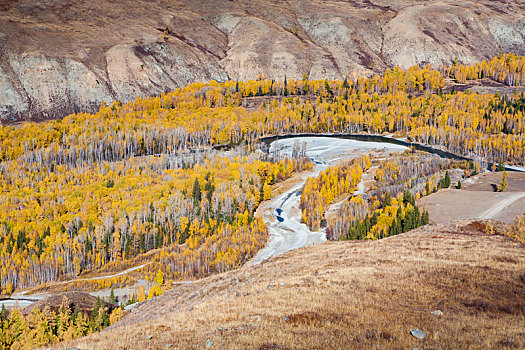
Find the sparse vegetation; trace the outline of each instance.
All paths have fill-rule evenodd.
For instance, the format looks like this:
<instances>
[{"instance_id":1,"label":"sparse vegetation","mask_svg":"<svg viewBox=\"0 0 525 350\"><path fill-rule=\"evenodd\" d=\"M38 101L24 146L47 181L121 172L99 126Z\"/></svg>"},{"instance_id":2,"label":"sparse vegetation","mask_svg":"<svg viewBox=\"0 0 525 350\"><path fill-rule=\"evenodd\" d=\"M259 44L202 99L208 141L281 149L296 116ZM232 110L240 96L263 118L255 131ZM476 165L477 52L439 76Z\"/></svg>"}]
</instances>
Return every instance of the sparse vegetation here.
<instances>
[{"instance_id":1,"label":"sparse vegetation","mask_svg":"<svg viewBox=\"0 0 525 350\"><path fill-rule=\"evenodd\" d=\"M489 235L491 235L495 234L495 231L493 223L489 220L486 225L485 228L485 233Z\"/></svg>"},{"instance_id":2,"label":"sparse vegetation","mask_svg":"<svg viewBox=\"0 0 525 350\"><path fill-rule=\"evenodd\" d=\"M169 36L171 32L169 28L170 27L166 27L164 31L163 32L163 38L166 42L169 38Z\"/></svg>"},{"instance_id":3,"label":"sparse vegetation","mask_svg":"<svg viewBox=\"0 0 525 350\"><path fill-rule=\"evenodd\" d=\"M506 232L507 235L512 238L524 244L525 244L525 212L521 217L517 216L514 220L514 221L509 227Z\"/></svg>"}]
</instances>

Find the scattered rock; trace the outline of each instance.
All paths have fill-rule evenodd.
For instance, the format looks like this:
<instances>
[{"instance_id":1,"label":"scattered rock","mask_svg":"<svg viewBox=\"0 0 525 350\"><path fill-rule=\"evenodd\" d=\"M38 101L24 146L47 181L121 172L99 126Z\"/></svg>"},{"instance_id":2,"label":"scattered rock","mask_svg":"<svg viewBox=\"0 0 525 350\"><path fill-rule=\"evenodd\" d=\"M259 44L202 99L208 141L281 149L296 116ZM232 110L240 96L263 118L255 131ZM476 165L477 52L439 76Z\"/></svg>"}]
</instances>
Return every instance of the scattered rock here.
<instances>
[{"instance_id":1,"label":"scattered rock","mask_svg":"<svg viewBox=\"0 0 525 350\"><path fill-rule=\"evenodd\" d=\"M210 349L213 345L213 343L208 339L206 342L206 349Z\"/></svg>"},{"instance_id":2,"label":"scattered rock","mask_svg":"<svg viewBox=\"0 0 525 350\"><path fill-rule=\"evenodd\" d=\"M443 314L444 313L440 310L434 310L436 311L432 311L431 314L431 315L436 316L442 316Z\"/></svg>"},{"instance_id":3,"label":"scattered rock","mask_svg":"<svg viewBox=\"0 0 525 350\"><path fill-rule=\"evenodd\" d=\"M414 330L411 330L410 334L415 337L419 339L424 339L426 335L425 334L425 333L417 329L412 329Z\"/></svg>"}]
</instances>

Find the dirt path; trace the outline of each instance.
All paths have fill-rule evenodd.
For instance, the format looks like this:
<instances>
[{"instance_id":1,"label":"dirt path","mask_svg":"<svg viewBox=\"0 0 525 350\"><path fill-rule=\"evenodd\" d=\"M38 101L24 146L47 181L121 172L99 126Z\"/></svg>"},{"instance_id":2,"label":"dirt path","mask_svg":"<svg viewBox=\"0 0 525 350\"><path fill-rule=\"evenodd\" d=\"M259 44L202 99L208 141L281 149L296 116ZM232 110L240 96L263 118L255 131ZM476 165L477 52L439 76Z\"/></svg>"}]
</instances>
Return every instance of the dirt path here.
<instances>
[{"instance_id":1,"label":"dirt path","mask_svg":"<svg viewBox=\"0 0 525 350\"><path fill-rule=\"evenodd\" d=\"M457 220L474 219L491 219L509 223L513 221L516 215L522 215L525 209L525 192L501 192L446 189L424 197L418 200L418 205L429 212L431 222L441 224L448 224Z\"/></svg>"},{"instance_id":2,"label":"dirt path","mask_svg":"<svg viewBox=\"0 0 525 350\"><path fill-rule=\"evenodd\" d=\"M56 282L56 284L66 284L72 282L90 281L97 280L101 280L121 276L140 269L150 264L151 263L148 263L144 264L127 269L118 273L107 275L100 276L96 277L86 278L82 278L71 280L66 281Z\"/></svg>"},{"instance_id":3,"label":"dirt path","mask_svg":"<svg viewBox=\"0 0 525 350\"><path fill-rule=\"evenodd\" d=\"M525 193L523 192L519 192L509 197L504 199L492 207L481 214L480 214L479 218L482 219L491 219L498 215L499 213L512 204L520 199L525 197Z\"/></svg>"},{"instance_id":4,"label":"dirt path","mask_svg":"<svg viewBox=\"0 0 525 350\"><path fill-rule=\"evenodd\" d=\"M374 180L374 179L377 169L379 169L379 166L372 166L367 172L363 174L362 178L358 185L358 190L353 194L355 195L360 194L364 194L368 189L370 185Z\"/></svg>"}]
</instances>

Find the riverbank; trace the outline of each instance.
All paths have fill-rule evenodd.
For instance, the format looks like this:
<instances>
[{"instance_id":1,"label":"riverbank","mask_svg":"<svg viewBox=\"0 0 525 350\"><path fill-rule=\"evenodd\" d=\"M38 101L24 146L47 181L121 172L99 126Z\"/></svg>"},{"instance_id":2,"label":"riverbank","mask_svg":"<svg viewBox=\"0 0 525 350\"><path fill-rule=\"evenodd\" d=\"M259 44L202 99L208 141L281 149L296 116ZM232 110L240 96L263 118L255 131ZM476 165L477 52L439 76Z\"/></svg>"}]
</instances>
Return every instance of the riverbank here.
<instances>
[{"instance_id":1,"label":"riverbank","mask_svg":"<svg viewBox=\"0 0 525 350\"><path fill-rule=\"evenodd\" d=\"M259 138L259 140L269 146L273 142L277 140L281 140L293 138L314 138L321 137L345 139L368 142L377 142L398 145L410 148L418 151L422 151L438 155L443 158L466 161L475 161L480 159L476 159L451 152L435 146L413 142L405 138L396 138L391 135L363 134L322 133L318 134L312 133L299 133L297 134L288 134L267 136ZM505 170L510 171L525 172L525 167L505 165ZM482 160L481 159L482 167L489 169L495 164Z\"/></svg>"}]
</instances>

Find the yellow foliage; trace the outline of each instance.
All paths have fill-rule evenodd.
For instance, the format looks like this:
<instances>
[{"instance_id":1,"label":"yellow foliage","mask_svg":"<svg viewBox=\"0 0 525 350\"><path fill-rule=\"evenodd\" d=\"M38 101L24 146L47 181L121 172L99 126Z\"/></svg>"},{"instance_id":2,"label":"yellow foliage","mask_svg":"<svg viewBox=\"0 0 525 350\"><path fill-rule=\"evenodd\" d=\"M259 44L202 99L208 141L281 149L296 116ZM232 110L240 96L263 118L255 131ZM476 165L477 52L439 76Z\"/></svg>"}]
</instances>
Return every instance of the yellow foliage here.
<instances>
[{"instance_id":1,"label":"yellow foliage","mask_svg":"<svg viewBox=\"0 0 525 350\"><path fill-rule=\"evenodd\" d=\"M120 308L115 308L110 315L109 318L110 325L112 325L119 321L123 315L123 310Z\"/></svg>"},{"instance_id":2,"label":"yellow foliage","mask_svg":"<svg viewBox=\"0 0 525 350\"><path fill-rule=\"evenodd\" d=\"M141 284L139 287L138 297L138 301L141 302L147 299L146 298L144 287Z\"/></svg>"},{"instance_id":3,"label":"yellow foliage","mask_svg":"<svg viewBox=\"0 0 525 350\"><path fill-rule=\"evenodd\" d=\"M196 83L156 97L138 98L127 103L102 104L98 112L72 114L60 120L0 127L0 235L0 278L2 293L10 293L15 289L75 275L84 270L102 268L117 269L131 259L153 249L170 249L170 256L159 259L174 266L169 278L201 276L239 266L265 243L265 225L255 222L252 215L261 199L271 198L269 186L311 166L302 160L280 160L275 163L261 161L255 154L222 157L210 149L218 144L245 145L246 150L254 150L259 136L289 133L395 133L412 141L444 147L455 153L520 164L525 163L525 119L519 94L502 98L496 95L461 92L439 93L448 77L461 81L488 77L511 86L523 85L525 57L507 54L474 65L465 66L457 63L433 71L430 66L386 69L384 75L344 82L333 80L275 82L262 78L250 82ZM348 169L328 170L315 181L307 182L305 199L302 203L304 221L311 227L319 227L325 208L342 194L351 194L371 164L369 157L364 157ZM378 182L400 179L401 173L395 164L382 164L375 175ZM242 101L258 94L271 95L265 108L245 109ZM210 155L206 158L180 164L174 155L185 158L189 150ZM200 182L199 189L192 193L194 179ZM480 162L475 162L472 170L479 171ZM111 286L111 280L99 285ZM311 96L305 99L293 94Z\"/></svg>"},{"instance_id":4,"label":"yellow foliage","mask_svg":"<svg viewBox=\"0 0 525 350\"><path fill-rule=\"evenodd\" d=\"M163 294L163 290L162 289L158 284L154 284L150 289L148 295L148 299L153 299L151 298L159 296Z\"/></svg>"},{"instance_id":5,"label":"yellow foliage","mask_svg":"<svg viewBox=\"0 0 525 350\"><path fill-rule=\"evenodd\" d=\"M270 200L272 196L271 188L269 184L265 183L264 182L263 189L263 196L265 201L268 200Z\"/></svg>"},{"instance_id":6,"label":"yellow foliage","mask_svg":"<svg viewBox=\"0 0 525 350\"><path fill-rule=\"evenodd\" d=\"M156 275L155 279L155 283L156 283L160 286L162 286L164 283L164 276L162 270L159 269Z\"/></svg>"}]
</instances>

